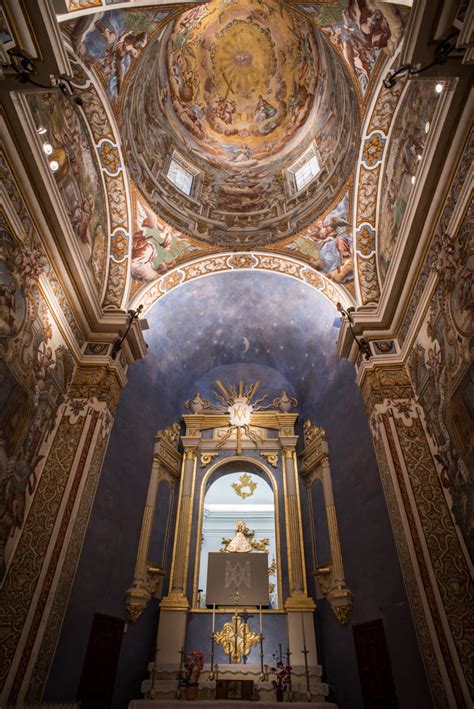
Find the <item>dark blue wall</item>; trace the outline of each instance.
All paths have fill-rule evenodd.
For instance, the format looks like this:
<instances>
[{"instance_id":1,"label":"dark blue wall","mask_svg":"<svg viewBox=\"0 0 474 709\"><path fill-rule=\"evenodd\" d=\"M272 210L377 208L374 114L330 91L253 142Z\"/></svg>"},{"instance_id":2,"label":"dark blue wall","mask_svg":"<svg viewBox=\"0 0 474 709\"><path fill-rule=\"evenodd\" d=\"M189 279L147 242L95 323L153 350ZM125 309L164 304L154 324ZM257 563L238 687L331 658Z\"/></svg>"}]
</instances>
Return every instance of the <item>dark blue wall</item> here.
<instances>
[{"instance_id":1,"label":"dark blue wall","mask_svg":"<svg viewBox=\"0 0 474 709\"><path fill-rule=\"evenodd\" d=\"M74 701L94 612L124 617L125 592L131 583L153 453L153 440L156 432L181 416L184 403L198 388L206 396L217 376L228 382L262 380L262 392L276 396L284 388L300 400L299 432L305 416L325 428L329 441L334 490L347 582L354 594L353 623L383 617L395 681L403 708L423 709L431 703L406 598L363 403L350 364L336 356L335 310L318 292L296 281L272 274L239 272L212 276L177 289L160 300L148 316L151 328L146 335L150 355L130 368L128 384L121 397L81 557L46 692L47 701ZM341 627L323 599L318 605L318 633L320 658L334 697L342 709L359 709L362 704L351 626ZM140 696L140 683L147 675L147 664L153 653L158 615L157 602L153 600L138 622L129 626L123 640L114 698L114 707L126 707L129 700ZM191 621L188 633L201 633L198 614ZM309 579L312 585L311 554L307 551Z\"/></svg>"}]
</instances>

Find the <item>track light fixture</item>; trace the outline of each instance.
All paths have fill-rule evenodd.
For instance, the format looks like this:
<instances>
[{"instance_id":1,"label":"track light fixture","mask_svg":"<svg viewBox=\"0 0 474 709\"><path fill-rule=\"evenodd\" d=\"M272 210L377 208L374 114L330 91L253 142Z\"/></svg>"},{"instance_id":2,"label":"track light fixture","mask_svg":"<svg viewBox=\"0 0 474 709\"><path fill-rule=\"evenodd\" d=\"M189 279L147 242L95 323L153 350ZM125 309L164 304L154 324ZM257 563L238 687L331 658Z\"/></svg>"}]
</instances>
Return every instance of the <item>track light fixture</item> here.
<instances>
[{"instance_id":1,"label":"track light fixture","mask_svg":"<svg viewBox=\"0 0 474 709\"><path fill-rule=\"evenodd\" d=\"M111 355L114 360L116 359L121 350L123 342L125 341L127 337L131 327L134 321L138 319L143 309L143 304L140 304L136 310L128 310L128 325L126 330L124 334L119 338L115 342L113 346Z\"/></svg>"},{"instance_id":2,"label":"track light fixture","mask_svg":"<svg viewBox=\"0 0 474 709\"><path fill-rule=\"evenodd\" d=\"M49 84L45 84L38 81L33 77L38 74L34 61L24 50L12 48L6 51L10 59L10 63L1 63L2 70L13 70L19 83L24 84L31 84L36 87L46 89L57 88L64 94L70 97L77 105L82 106L84 101L78 96L75 97L72 82L72 78L65 75L51 76Z\"/></svg>"},{"instance_id":3,"label":"track light fixture","mask_svg":"<svg viewBox=\"0 0 474 709\"><path fill-rule=\"evenodd\" d=\"M354 340L357 344L360 352L366 360L370 359L372 355L369 344L364 337L357 337L353 331L352 324L353 324L352 313L356 310L352 306L346 309L342 305L339 301L336 305L337 310L341 314L342 318L348 322L349 329Z\"/></svg>"},{"instance_id":4,"label":"track light fixture","mask_svg":"<svg viewBox=\"0 0 474 709\"><path fill-rule=\"evenodd\" d=\"M384 81L385 88L389 89L395 86L398 78L405 75L412 76L418 75L426 71L436 65L442 65L447 61L449 54L453 52L456 48L456 39L460 31L456 30L445 39L440 42L436 47L432 61L425 66L416 68L411 64L402 65L387 76ZM437 89L437 93L441 93L442 89L442 83L436 86L441 86L441 91Z\"/></svg>"}]
</instances>

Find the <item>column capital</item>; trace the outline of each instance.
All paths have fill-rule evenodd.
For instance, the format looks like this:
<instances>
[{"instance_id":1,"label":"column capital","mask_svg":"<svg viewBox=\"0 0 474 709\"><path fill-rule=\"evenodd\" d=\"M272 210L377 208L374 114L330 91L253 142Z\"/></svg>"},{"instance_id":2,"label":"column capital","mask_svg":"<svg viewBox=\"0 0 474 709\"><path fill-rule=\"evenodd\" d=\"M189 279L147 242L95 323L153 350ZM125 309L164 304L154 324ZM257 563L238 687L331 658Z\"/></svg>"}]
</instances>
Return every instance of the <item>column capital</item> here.
<instances>
[{"instance_id":1,"label":"column capital","mask_svg":"<svg viewBox=\"0 0 474 709\"><path fill-rule=\"evenodd\" d=\"M68 389L67 394L68 399L73 400L95 400L105 402L111 412L114 412L120 396L121 391L124 386L119 375L117 368L106 365L94 366L84 366L76 367L73 379Z\"/></svg>"},{"instance_id":2,"label":"column capital","mask_svg":"<svg viewBox=\"0 0 474 709\"><path fill-rule=\"evenodd\" d=\"M295 451L298 438L298 436L294 435L285 435L283 436L280 432L280 443L282 447L284 455L286 456L285 450Z\"/></svg>"},{"instance_id":3,"label":"column capital","mask_svg":"<svg viewBox=\"0 0 474 709\"><path fill-rule=\"evenodd\" d=\"M185 448L183 456L184 460L190 460L194 461L197 457L197 448L191 447L187 448Z\"/></svg>"}]
</instances>

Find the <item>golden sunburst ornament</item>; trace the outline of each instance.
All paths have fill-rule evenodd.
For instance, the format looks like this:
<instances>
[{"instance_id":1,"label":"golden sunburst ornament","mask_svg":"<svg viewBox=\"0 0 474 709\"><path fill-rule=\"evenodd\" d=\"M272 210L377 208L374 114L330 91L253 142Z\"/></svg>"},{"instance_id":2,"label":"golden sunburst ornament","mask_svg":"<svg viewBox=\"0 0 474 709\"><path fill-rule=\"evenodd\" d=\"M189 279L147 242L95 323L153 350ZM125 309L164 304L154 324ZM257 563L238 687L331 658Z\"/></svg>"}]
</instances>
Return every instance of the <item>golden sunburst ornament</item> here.
<instances>
[{"instance_id":1,"label":"golden sunburst ornament","mask_svg":"<svg viewBox=\"0 0 474 709\"><path fill-rule=\"evenodd\" d=\"M238 482L232 484L232 488L233 488L237 495L244 499L252 496L257 486L257 482L253 481L249 474L245 473L241 475Z\"/></svg>"}]
</instances>

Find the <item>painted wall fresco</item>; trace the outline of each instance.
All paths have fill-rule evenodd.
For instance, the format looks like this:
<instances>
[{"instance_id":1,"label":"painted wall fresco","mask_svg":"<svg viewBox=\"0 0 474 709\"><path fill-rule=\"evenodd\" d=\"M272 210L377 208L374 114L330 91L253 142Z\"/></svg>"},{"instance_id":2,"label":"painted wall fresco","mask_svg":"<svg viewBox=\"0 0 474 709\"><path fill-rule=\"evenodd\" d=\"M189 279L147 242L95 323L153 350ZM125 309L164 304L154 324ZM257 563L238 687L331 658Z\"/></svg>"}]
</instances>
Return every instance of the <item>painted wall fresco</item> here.
<instances>
[{"instance_id":1,"label":"painted wall fresco","mask_svg":"<svg viewBox=\"0 0 474 709\"><path fill-rule=\"evenodd\" d=\"M290 236L313 222L338 195L353 169L359 122L359 110L356 93L342 59L323 36L293 10L283 9L277 1L225 4L220 1L190 10L147 45L127 86L122 107L122 131L124 148L133 180L156 214L182 233L210 245L251 248ZM294 178L288 170L314 142L321 170L298 196ZM175 150L195 174L189 197L167 180L167 170ZM255 85L255 95L251 86L255 72L266 68L273 77ZM240 77L232 92L222 77L236 77Z\"/></svg>"},{"instance_id":2,"label":"painted wall fresco","mask_svg":"<svg viewBox=\"0 0 474 709\"><path fill-rule=\"evenodd\" d=\"M332 211L324 218L308 228L294 240L285 245L285 248L291 250L294 254L302 257L306 260L316 269L323 272L331 279L348 287L352 283L354 270L353 242L348 194L346 195Z\"/></svg>"},{"instance_id":3,"label":"painted wall fresco","mask_svg":"<svg viewBox=\"0 0 474 709\"><path fill-rule=\"evenodd\" d=\"M131 11L117 10L104 11L88 15L65 25L65 30L77 55L89 68L93 67L106 87L107 93L111 100L117 100L128 73L133 63L142 52L157 24L169 14L169 9Z\"/></svg>"},{"instance_id":4,"label":"painted wall fresco","mask_svg":"<svg viewBox=\"0 0 474 709\"><path fill-rule=\"evenodd\" d=\"M73 231L77 240L77 246L89 270L96 289L100 291L105 275L108 238L107 207L101 175L93 148L78 107L59 92L42 92L28 95L28 103L38 130L47 129L41 136L45 143L49 143L53 149L49 158L56 161L59 167L53 174Z\"/></svg>"},{"instance_id":5,"label":"painted wall fresco","mask_svg":"<svg viewBox=\"0 0 474 709\"><path fill-rule=\"evenodd\" d=\"M330 41L341 53L357 81L363 96L366 92L380 56L385 57L393 54L402 37L404 26L408 18L409 10L390 3L383 3L372 0L340 0L330 4L321 3L312 5L303 3L299 6L319 24Z\"/></svg>"},{"instance_id":6,"label":"painted wall fresco","mask_svg":"<svg viewBox=\"0 0 474 709\"><path fill-rule=\"evenodd\" d=\"M184 238L176 231L159 219L156 215L137 194L134 199L134 207L135 223L132 244L132 276L133 280L131 295L143 284L155 280L160 275L165 273L184 259L194 256L203 251L201 247L195 245L189 240Z\"/></svg>"},{"instance_id":7,"label":"painted wall fresco","mask_svg":"<svg viewBox=\"0 0 474 709\"><path fill-rule=\"evenodd\" d=\"M430 302L428 311L417 336L409 361L410 374L421 404L424 410L430 431L435 439L437 450L435 456L441 481L454 519L461 533L472 560L474 560L474 440L473 436L474 406L474 368L471 355L472 339L474 332L474 301L473 297L474 255L473 243L474 225L474 209L471 205L449 250L440 250L436 266L441 278Z\"/></svg>"},{"instance_id":8,"label":"painted wall fresco","mask_svg":"<svg viewBox=\"0 0 474 709\"><path fill-rule=\"evenodd\" d=\"M395 247L404 215L415 183L417 173L430 130L430 125L439 102L439 95L435 91L435 80L415 80L410 82L395 118L396 123L390 137L379 189L381 197L378 209L378 223L377 228L379 276L384 282Z\"/></svg>"},{"instance_id":9,"label":"painted wall fresco","mask_svg":"<svg viewBox=\"0 0 474 709\"><path fill-rule=\"evenodd\" d=\"M38 483L42 444L53 425L56 411L63 398L73 372L73 361L41 291L39 280L45 268L44 257L35 245L22 243L15 239L7 223L0 214L0 253L2 260L0 267L0 584L12 557L19 535Z\"/></svg>"}]
</instances>

